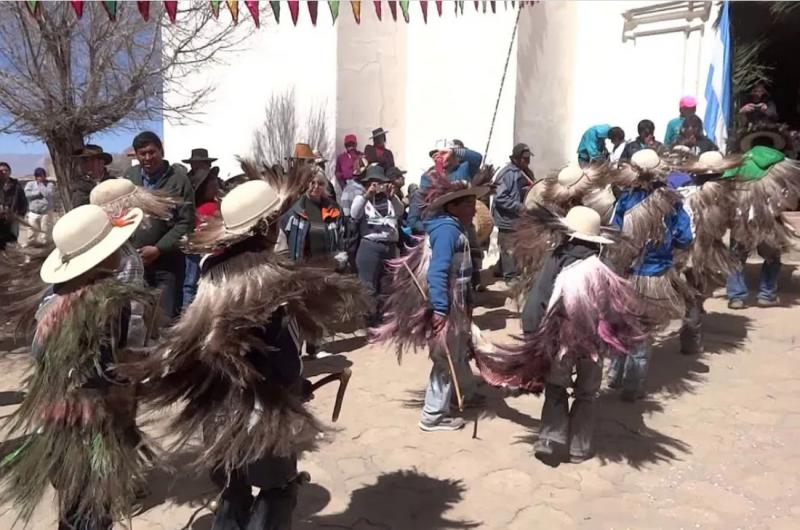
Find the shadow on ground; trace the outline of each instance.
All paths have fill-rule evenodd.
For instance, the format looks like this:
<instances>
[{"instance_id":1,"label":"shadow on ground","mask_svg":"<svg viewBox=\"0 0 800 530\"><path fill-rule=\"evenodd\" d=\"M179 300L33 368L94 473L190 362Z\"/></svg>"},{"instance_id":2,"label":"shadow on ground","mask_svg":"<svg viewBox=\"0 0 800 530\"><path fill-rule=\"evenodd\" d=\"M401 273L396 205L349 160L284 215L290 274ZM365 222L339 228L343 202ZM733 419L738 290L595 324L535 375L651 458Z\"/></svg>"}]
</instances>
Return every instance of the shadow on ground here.
<instances>
[{"instance_id":1,"label":"shadow on ground","mask_svg":"<svg viewBox=\"0 0 800 530\"><path fill-rule=\"evenodd\" d=\"M461 481L434 478L420 473L415 470L403 470L380 475L375 484L362 487L352 493L347 510L338 514L301 516L304 509L302 505L303 497L296 513L302 517L294 526L294 530L307 530L328 528L369 529L420 529L433 530L479 528L481 523L448 519L444 515L462 499L466 488ZM320 501L319 492L310 491L313 500Z\"/></svg>"},{"instance_id":2,"label":"shadow on ground","mask_svg":"<svg viewBox=\"0 0 800 530\"><path fill-rule=\"evenodd\" d=\"M172 453L157 466L148 471L146 478L150 493L141 503L139 513L143 513L155 507L168 502L173 504L203 507L216 497L218 493L218 489L207 476L200 475L190 466L198 457L198 452L191 450L187 450L182 452Z\"/></svg>"}]
</instances>

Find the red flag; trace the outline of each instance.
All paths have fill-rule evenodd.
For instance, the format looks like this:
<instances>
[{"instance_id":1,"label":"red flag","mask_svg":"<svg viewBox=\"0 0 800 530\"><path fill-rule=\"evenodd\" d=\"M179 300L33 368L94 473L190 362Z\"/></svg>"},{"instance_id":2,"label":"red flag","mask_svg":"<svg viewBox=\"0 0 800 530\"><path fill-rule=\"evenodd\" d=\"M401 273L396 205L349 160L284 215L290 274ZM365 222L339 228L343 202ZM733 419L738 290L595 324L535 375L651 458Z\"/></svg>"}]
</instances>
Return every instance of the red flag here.
<instances>
[{"instance_id":1,"label":"red flag","mask_svg":"<svg viewBox=\"0 0 800 530\"><path fill-rule=\"evenodd\" d=\"M76 14L79 19L82 17L83 11L83 4L84 4L83 0L71 0L71 4Z\"/></svg>"},{"instance_id":2,"label":"red flag","mask_svg":"<svg viewBox=\"0 0 800 530\"><path fill-rule=\"evenodd\" d=\"M427 23L427 17L428 1L426 0L420 0L419 4L420 4L421 9L424 23Z\"/></svg>"},{"instance_id":3,"label":"red flag","mask_svg":"<svg viewBox=\"0 0 800 530\"><path fill-rule=\"evenodd\" d=\"M351 0L351 7L353 12L354 18L357 24L360 24L361 18L361 0Z\"/></svg>"},{"instance_id":4,"label":"red flag","mask_svg":"<svg viewBox=\"0 0 800 530\"><path fill-rule=\"evenodd\" d=\"M318 0L308 0L307 5L310 17L313 25L316 26L318 11Z\"/></svg>"},{"instance_id":5,"label":"red flag","mask_svg":"<svg viewBox=\"0 0 800 530\"><path fill-rule=\"evenodd\" d=\"M164 3L170 22L173 23L176 21L178 3L177 0L165 0Z\"/></svg>"},{"instance_id":6,"label":"red flag","mask_svg":"<svg viewBox=\"0 0 800 530\"><path fill-rule=\"evenodd\" d=\"M258 0L246 0L245 2L246 6L250 12L255 25L258 29L260 27L259 8L259 4Z\"/></svg>"},{"instance_id":7,"label":"red flag","mask_svg":"<svg viewBox=\"0 0 800 530\"><path fill-rule=\"evenodd\" d=\"M143 0L137 0L137 6L138 10L144 21L149 21L149 12L150 2L147 0L141 1Z\"/></svg>"},{"instance_id":8,"label":"red flag","mask_svg":"<svg viewBox=\"0 0 800 530\"><path fill-rule=\"evenodd\" d=\"M288 3L289 8L292 20L296 27L299 16L299 0L289 0Z\"/></svg>"},{"instance_id":9,"label":"red flag","mask_svg":"<svg viewBox=\"0 0 800 530\"><path fill-rule=\"evenodd\" d=\"M443 7L442 2L441 0L436 0L436 2L435 2L438 15L441 17L442 15L442 11Z\"/></svg>"},{"instance_id":10,"label":"red flag","mask_svg":"<svg viewBox=\"0 0 800 530\"><path fill-rule=\"evenodd\" d=\"M392 16L393 19L396 23L397 17L397 0L389 0L388 2L389 6Z\"/></svg>"},{"instance_id":11,"label":"red flag","mask_svg":"<svg viewBox=\"0 0 800 530\"><path fill-rule=\"evenodd\" d=\"M382 20L382 4L381 0L376 0L372 3L374 3L375 10L378 20Z\"/></svg>"}]
</instances>

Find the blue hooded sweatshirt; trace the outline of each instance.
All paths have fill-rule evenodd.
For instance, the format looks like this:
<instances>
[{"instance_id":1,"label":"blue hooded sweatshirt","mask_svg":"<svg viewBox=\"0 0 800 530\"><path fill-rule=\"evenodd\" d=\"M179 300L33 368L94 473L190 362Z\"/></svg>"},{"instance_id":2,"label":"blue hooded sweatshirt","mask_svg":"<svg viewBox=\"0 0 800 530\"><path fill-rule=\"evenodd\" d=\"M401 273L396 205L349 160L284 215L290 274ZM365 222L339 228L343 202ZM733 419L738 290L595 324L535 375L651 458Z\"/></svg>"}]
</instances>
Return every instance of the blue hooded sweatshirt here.
<instances>
[{"instance_id":1,"label":"blue hooded sweatshirt","mask_svg":"<svg viewBox=\"0 0 800 530\"><path fill-rule=\"evenodd\" d=\"M605 145L605 141L608 137L611 126L607 124L602 124L593 126L585 131L580 141L577 152L579 161L588 162L602 158L609 156Z\"/></svg>"},{"instance_id":2,"label":"blue hooded sweatshirt","mask_svg":"<svg viewBox=\"0 0 800 530\"><path fill-rule=\"evenodd\" d=\"M427 276L429 295L429 299L435 312L442 315L447 315L453 302L450 298L452 281L457 285L456 296L462 297L462 301L468 308L471 304L471 280L472 270L469 243L465 229L457 219L446 213L441 213L425 221L424 228L428 235L432 253Z\"/></svg>"},{"instance_id":3,"label":"blue hooded sweatshirt","mask_svg":"<svg viewBox=\"0 0 800 530\"><path fill-rule=\"evenodd\" d=\"M673 266L673 249L687 249L692 242L693 238L690 218L682 205L678 204L673 212L669 213L665 219L666 230L664 239L660 245L656 246L649 244L640 263L631 269L634 274L642 276L659 276ZM622 229L624 224L624 214L632 209L646 198L651 193L641 189L632 189L622 193L617 201L613 218L613 224Z\"/></svg>"},{"instance_id":4,"label":"blue hooded sweatshirt","mask_svg":"<svg viewBox=\"0 0 800 530\"><path fill-rule=\"evenodd\" d=\"M471 182L473 177L477 174L480 169L482 158L481 153L464 148L458 148L453 151L460 163L448 171L448 179L453 182L458 181L464 181ZM408 217L408 225L414 232L419 234L424 233L424 224L420 216L419 209L419 196L424 193L430 185L430 178L427 171L421 176L419 187L415 195L410 198L410 203Z\"/></svg>"}]
</instances>

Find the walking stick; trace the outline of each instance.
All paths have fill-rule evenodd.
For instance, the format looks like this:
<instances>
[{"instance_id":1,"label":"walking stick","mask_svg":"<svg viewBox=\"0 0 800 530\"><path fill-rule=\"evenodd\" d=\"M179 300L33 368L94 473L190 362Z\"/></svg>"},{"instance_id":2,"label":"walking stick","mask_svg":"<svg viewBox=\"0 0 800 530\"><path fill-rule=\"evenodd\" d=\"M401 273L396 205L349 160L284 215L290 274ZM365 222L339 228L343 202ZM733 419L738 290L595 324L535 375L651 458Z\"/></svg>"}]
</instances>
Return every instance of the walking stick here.
<instances>
[{"instance_id":1,"label":"walking stick","mask_svg":"<svg viewBox=\"0 0 800 530\"><path fill-rule=\"evenodd\" d=\"M445 341L444 348L455 390L458 404L459 412L463 412L464 402L459 383L454 366L454 365L447 343L445 336ZM403 261L403 266L409 274L424 300L427 301L427 297L422 287L408 265L407 262Z\"/></svg>"}]
</instances>

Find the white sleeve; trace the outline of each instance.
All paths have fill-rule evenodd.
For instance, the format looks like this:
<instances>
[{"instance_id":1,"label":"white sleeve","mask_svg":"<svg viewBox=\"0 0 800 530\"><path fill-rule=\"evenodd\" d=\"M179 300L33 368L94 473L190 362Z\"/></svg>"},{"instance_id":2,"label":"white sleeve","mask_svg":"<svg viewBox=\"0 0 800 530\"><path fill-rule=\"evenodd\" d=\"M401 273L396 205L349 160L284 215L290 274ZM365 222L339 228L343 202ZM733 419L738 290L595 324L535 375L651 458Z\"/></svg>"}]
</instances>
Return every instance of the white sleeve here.
<instances>
[{"instance_id":1,"label":"white sleeve","mask_svg":"<svg viewBox=\"0 0 800 530\"><path fill-rule=\"evenodd\" d=\"M363 215L366 202L365 196L361 195L357 195L353 200L350 210L350 217L357 221L360 220Z\"/></svg>"}]
</instances>

